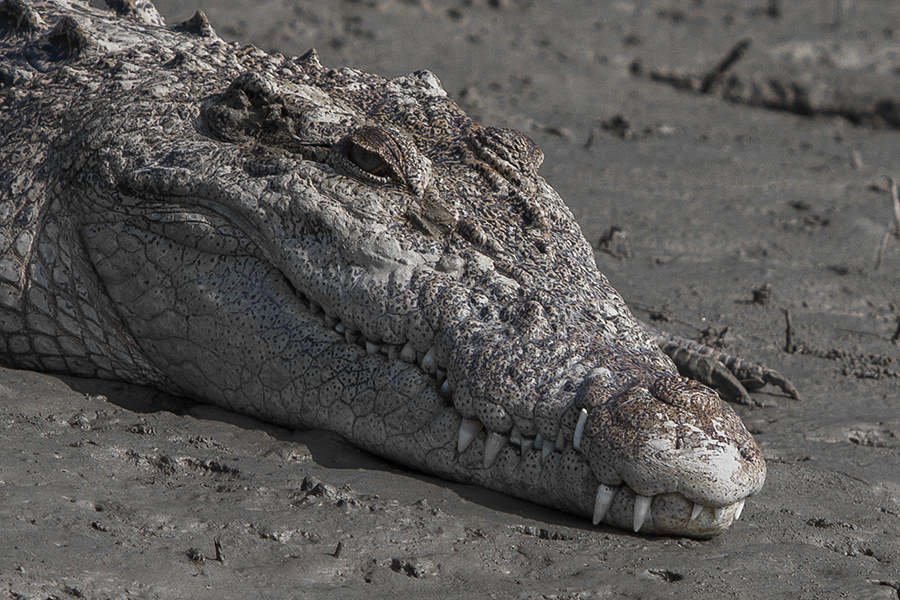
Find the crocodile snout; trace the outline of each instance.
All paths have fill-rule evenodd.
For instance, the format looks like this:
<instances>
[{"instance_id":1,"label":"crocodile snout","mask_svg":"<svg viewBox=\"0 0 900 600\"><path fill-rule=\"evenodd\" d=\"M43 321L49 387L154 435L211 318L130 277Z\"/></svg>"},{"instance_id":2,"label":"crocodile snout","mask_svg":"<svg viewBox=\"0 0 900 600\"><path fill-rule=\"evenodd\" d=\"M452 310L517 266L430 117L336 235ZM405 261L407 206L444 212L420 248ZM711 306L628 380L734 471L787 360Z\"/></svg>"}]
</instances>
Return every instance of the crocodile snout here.
<instances>
[{"instance_id":1,"label":"crocodile snout","mask_svg":"<svg viewBox=\"0 0 900 600\"><path fill-rule=\"evenodd\" d=\"M588 388L581 398L582 411L575 437L575 446L587 460L600 482L595 503L594 522L606 519L615 497L623 488L633 492L633 529L638 531L651 519L693 521L708 507L714 522L739 516L745 498L757 492L765 482L766 468L761 452L739 418L730 407L719 399L715 392L699 383L675 376L661 376L650 384L636 383L612 397L600 387L595 394ZM656 497L679 495L685 501L665 503L667 514L655 514Z\"/></svg>"}]
</instances>

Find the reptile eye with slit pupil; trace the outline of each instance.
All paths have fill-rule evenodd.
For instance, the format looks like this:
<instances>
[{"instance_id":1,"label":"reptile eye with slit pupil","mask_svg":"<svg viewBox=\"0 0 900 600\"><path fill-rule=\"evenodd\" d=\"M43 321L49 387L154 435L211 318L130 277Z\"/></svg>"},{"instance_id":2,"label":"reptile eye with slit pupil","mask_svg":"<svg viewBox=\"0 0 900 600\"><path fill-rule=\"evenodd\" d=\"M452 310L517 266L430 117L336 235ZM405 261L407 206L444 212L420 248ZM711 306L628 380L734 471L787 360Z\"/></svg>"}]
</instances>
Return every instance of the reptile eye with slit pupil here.
<instances>
[{"instance_id":1,"label":"reptile eye with slit pupil","mask_svg":"<svg viewBox=\"0 0 900 600\"><path fill-rule=\"evenodd\" d=\"M356 143L351 142L348 151L348 157L358 168L367 173L381 177L387 177L391 174L390 169L384 159L376 153L365 148Z\"/></svg>"},{"instance_id":2,"label":"reptile eye with slit pupil","mask_svg":"<svg viewBox=\"0 0 900 600\"><path fill-rule=\"evenodd\" d=\"M407 133L386 125L366 125L351 131L331 146L328 161L337 171L373 185L386 185L411 192L421 198L431 180L431 163L426 157L420 154L411 136Z\"/></svg>"}]
</instances>

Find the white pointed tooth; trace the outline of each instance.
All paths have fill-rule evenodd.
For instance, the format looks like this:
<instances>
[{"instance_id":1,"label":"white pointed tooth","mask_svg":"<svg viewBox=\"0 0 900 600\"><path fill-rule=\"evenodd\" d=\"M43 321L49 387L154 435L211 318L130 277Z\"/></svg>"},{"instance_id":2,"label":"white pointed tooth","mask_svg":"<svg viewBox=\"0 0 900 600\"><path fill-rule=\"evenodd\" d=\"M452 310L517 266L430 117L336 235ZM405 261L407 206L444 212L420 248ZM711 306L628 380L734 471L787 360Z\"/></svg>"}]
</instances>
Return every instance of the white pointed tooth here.
<instances>
[{"instance_id":1,"label":"white pointed tooth","mask_svg":"<svg viewBox=\"0 0 900 600\"><path fill-rule=\"evenodd\" d=\"M638 532L650 515L651 511L652 496L647 496L636 494L635 496L634 513L634 521L633 526L634 532Z\"/></svg>"},{"instance_id":2,"label":"white pointed tooth","mask_svg":"<svg viewBox=\"0 0 900 600\"><path fill-rule=\"evenodd\" d=\"M580 413L576 426L573 439L573 445L576 450L579 449L580 444L583 433L584 428L588 415L588 411L583 408Z\"/></svg>"},{"instance_id":3,"label":"white pointed tooth","mask_svg":"<svg viewBox=\"0 0 900 600\"><path fill-rule=\"evenodd\" d=\"M484 468L490 468L499 454L501 450L506 444L508 440L506 436L492 431L488 436L485 445L483 464Z\"/></svg>"},{"instance_id":4,"label":"white pointed tooth","mask_svg":"<svg viewBox=\"0 0 900 600\"><path fill-rule=\"evenodd\" d=\"M692 512L690 519L692 521L696 519L700 514L702 511L704 507L702 505L695 503Z\"/></svg>"},{"instance_id":5,"label":"white pointed tooth","mask_svg":"<svg viewBox=\"0 0 900 600\"><path fill-rule=\"evenodd\" d=\"M414 347L411 342L407 342L403 347L400 353L400 359L405 362L411 364L416 361L416 351Z\"/></svg>"},{"instance_id":6,"label":"white pointed tooth","mask_svg":"<svg viewBox=\"0 0 900 600\"><path fill-rule=\"evenodd\" d=\"M438 368L437 367L435 374L437 379L440 380L446 378L446 371L442 369Z\"/></svg>"},{"instance_id":7,"label":"white pointed tooth","mask_svg":"<svg viewBox=\"0 0 900 600\"><path fill-rule=\"evenodd\" d=\"M381 346L373 342L366 340L366 351L368 355L377 354L380 350Z\"/></svg>"},{"instance_id":8,"label":"white pointed tooth","mask_svg":"<svg viewBox=\"0 0 900 600\"><path fill-rule=\"evenodd\" d=\"M423 370L429 373L433 374L436 370L436 364L434 356L434 351L433 347L427 351L422 360L421 366Z\"/></svg>"},{"instance_id":9,"label":"white pointed tooth","mask_svg":"<svg viewBox=\"0 0 900 600\"><path fill-rule=\"evenodd\" d=\"M467 449L480 431L484 428L483 424L477 420L463 418L460 427L458 441L458 451L461 453Z\"/></svg>"},{"instance_id":10,"label":"white pointed tooth","mask_svg":"<svg viewBox=\"0 0 900 600\"><path fill-rule=\"evenodd\" d=\"M734 514L733 521L737 521L740 517L744 508L745 503L745 499L741 499L737 504L737 507Z\"/></svg>"},{"instance_id":11,"label":"white pointed tooth","mask_svg":"<svg viewBox=\"0 0 900 600\"><path fill-rule=\"evenodd\" d=\"M560 427L555 443L555 449L561 452L565 450L566 445L566 441L563 429Z\"/></svg>"},{"instance_id":12,"label":"white pointed tooth","mask_svg":"<svg viewBox=\"0 0 900 600\"><path fill-rule=\"evenodd\" d=\"M522 445L522 438L521 433L517 425L513 425L513 427L510 433L510 443L517 445Z\"/></svg>"},{"instance_id":13,"label":"white pointed tooth","mask_svg":"<svg viewBox=\"0 0 900 600\"><path fill-rule=\"evenodd\" d=\"M723 521L724 517L725 511L727 507L714 508L714 520L718 525Z\"/></svg>"},{"instance_id":14,"label":"white pointed tooth","mask_svg":"<svg viewBox=\"0 0 900 600\"><path fill-rule=\"evenodd\" d=\"M551 443L544 443L541 450L542 454L542 461L545 461L549 457L553 450L553 447Z\"/></svg>"},{"instance_id":15,"label":"white pointed tooth","mask_svg":"<svg viewBox=\"0 0 900 600\"><path fill-rule=\"evenodd\" d=\"M534 448L539 450L542 449L543 445L543 439L541 435L537 434L534 440L533 444Z\"/></svg>"},{"instance_id":16,"label":"white pointed tooth","mask_svg":"<svg viewBox=\"0 0 900 600\"><path fill-rule=\"evenodd\" d=\"M523 451L526 450L530 450L533 448L534 440L530 438L523 437L521 447Z\"/></svg>"},{"instance_id":17,"label":"white pointed tooth","mask_svg":"<svg viewBox=\"0 0 900 600\"><path fill-rule=\"evenodd\" d=\"M444 380L440 388L440 393L443 398L448 399L452 398L452 392L448 380Z\"/></svg>"},{"instance_id":18,"label":"white pointed tooth","mask_svg":"<svg viewBox=\"0 0 900 600\"><path fill-rule=\"evenodd\" d=\"M338 322L334 327L335 331L342 334L346 332L346 327L343 322Z\"/></svg>"},{"instance_id":19,"label":"white pointed tooth","mask_svg":"<svg viewBox=\"0 0 900 600\"><path fill-rule=\"evenodd\" d=\"M602 521L611 505L617 491L617 488L600 484L598 488L595 500L594 511L592 521L595 526Z\"/></svg>"}]
</instances>

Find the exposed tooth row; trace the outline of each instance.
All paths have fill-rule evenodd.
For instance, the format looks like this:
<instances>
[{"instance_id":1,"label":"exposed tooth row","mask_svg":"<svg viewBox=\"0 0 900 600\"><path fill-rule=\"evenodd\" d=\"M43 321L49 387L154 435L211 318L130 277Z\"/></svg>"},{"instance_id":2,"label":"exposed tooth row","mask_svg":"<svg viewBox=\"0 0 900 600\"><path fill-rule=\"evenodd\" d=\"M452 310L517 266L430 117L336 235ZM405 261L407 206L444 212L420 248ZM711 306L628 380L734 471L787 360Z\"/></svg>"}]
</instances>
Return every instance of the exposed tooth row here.
<instances>
[{"instance_id":1,"label":"exposed tooth row","mask_svg":"<svg viewBox=\"0 0 900 600\"><path fill-rule=\"evenodd\" d=\"M621 488L600 484L596 493L592 521L596 525L604 519L608 512L616 495ZM650 517L653 497L635 493L634 498L633 531L638 533ZM726 506L712 509L715 523L724 527L728 525L726 514L727 510L731 506ZM734 504L735 508L732 521L736 521L740 518L745 502L745 498ZM694 504L690 518L692 522L699 516L706 507L699 504Z\"/></svg>"},{"instance_id":2,"label":"exposed tooth row","mask_svg":"<svg viewBox=\"0 0 900 600\"><path fill-rule=\"evenodd\" d=\"M384 343L370 340L364 337L362 332L348 327L343 321L324 312L321 306L309 300L308 306L311 313L316 314L322 312L322 318L325 326L344 336L348 343L358 345L366 350L367 355L380 354L385 355L391 360L400 360L409 364L416 364L425 372L435 377L440 386L442 396L449 400L452 394L447 378L446 370L437 362L434 347L429 348L426 352L418 352L411 342L399 344Z\"/></svg>"},{"instance_id":3,"label":"exposed tooth row","mask_svg":"<svg viewBox=\"0 0 900 600\"><path fill-rule=\"evenodd\" d=\"M417 351L411 342L400 344L381 343L365 338L361 332L350 328L337 318L323 312L322 317L326 326L344 336L347 341L363 347L368 355L381 354L392 360L398 359L410 364L417 364L425 372L435 377L439 385L439 393L445 400L450 401L453 395L445 370L437 361L434 347L429 348L426 352ZM533 438L523 437L515 425L508 435L496 432L489 432L486 442L483 464L486 469L492 466L506 442L519 446L525 451L533 448L541 450L543 460L547 459L554 450L563 451L566 447L566 438L563 429L559 430L555 440L545 440L539 433ZM458 452L464 452L484 427L479 421L463 418L458 435ZM322 311L322 307L313 302L309 302L310 311L314 314ZM583 417L579 421L582 430L587 411L583 410Z\"/></svg>"},{"instance_id":4,"label":"exposed tooth row","mask_svg":"<svg viewBox=\"0 0 900 600\"><path fill-rule=\"evenodd\" d=\"M555 441L544 439L541 434L537 434L534 438L523 436L515 426L513 431L510 435L510 442L527 450L533 449L541 451L544 461L553 451L563 452L567 447L565 436L561 429Z\"/></svg>"},{"instance_id":5,"label":"exposed tooth row","mask_svg":"<svg viewBox=\"0 0 900 600\"><path fill-rule=\"evenodd\" d=\"M544 440L539 433L533 438L524 437L517 425L513 425L508 435L489 431L486 439L483 460L483 468L490 468L505 445L509 443L518 446L524 451L533 449L541 451L543 462L547 459L553 451L563 451L567 448L565 434L560 429L555 442ZM467 450L477 436L485 427L479 420L475 419L462 418L458 435L458 452L462 453ZM446 381L441 389L442 393L446 385Z\"/></svg>"},{"instance_id":6,"label":"exposed tooth row","mask_svg":"<svg viewBox=\"0 0 900 600\"><path fill-rule=\"evenodd\" d=\"M365 338L360 331L350 328L342 321L324 312L321 306L309 300L308 304L311 314L321 313L325 325L345 337L348 343L353 343L363 347L368 355L381 354L392 360L398 359L409 364L417 364L422 370L436 378L441 397L448 401L452 400L453 393L445 370L437 361L434 347L429 348L426 352L417 351L411 342L400 344L382 343ZM515 425L508 435L495 432L489 432L483 463L486 469L491 466L505 443L511 443L525 450L535 449L540 450L545 461L555 450L562 452L568 447L564 430L560 427L555 440L546 440L539 434L532 438L523 436ZM461 453L466 450L485 425L475 420L463 418L460 428L458 442L458 449ZM575 446L577 450L587 413L583 408L576 431Z\"/></svg>"},{"instance_id":7,"label":"exposed tooth row","mask_svg":"<svg viewBox=\"0 0 900 600\"><path fill-rule=\"evenodd\" d=\"M452 390L445 370L437 361L434 347L429 348L426 352L417 351L411 342L400 344L381 343L365 338L361 332L350 328L337 318L324 313L320 305L310 301L308 306L313 314L321 312L325 325L345 337L347 341L363 347L368 355L381 354L392 360L398 359L409 364L417 364L425 372L435 377L439 385L439 393L447 401L452 400ZM533 438L525 438L515 425L508 435L496 432L489 432L486 440L483 461L484 468L491 467L502 449L508 442L527 450L533 448L540 450L545 461L555 449L561 451L567 446L564 431L560 429L555 440L544 440L540 434ZM463 418L458 435L458 452L464 452L484 428L483 424L477 420Z\"/></svg>"},{"instance_id":8,"label":"exposed tooth row","mask_svg":"<svg viewBox=\"0 0 900 600\"><path fill-rule=\"evenodd\" d=\"M410 341L402 345L374 342L363 337L361 332L349 328L338 319L323 312L324 325L344 336L348 343L357 344L365 348L367 354L382 354L393 360L399 359L409 364L418 364L423 371L435 376L439 383L441 396L448 400L452 398L452 391L446 377L446 371L437 364L433 347L424 352L417 351ZM555 440L545 440L540 433L533 438L524 436L515 424L508 435L490 431L486 437L483 461L484 468L490 468L504 446L508 443L518 446L524 451L532 449L541 450L542 460L546 460L554 450L563 451L567 444L563 430L560 429ZM596 494L592 520L595 525L600 523L606 516L620 488L600 484ZM463 453L485 427L479 420L462 418L458 438L458 452ZM635 493L633 523L633 531L638 532L651 516L652 496L646 496ZM577 451L580 447L588 414L587 409L581 409L573 435L572 444ZM723 525L727 507L712 508L715 522ZM695 503L690 516L691 521L696 520L706 507ZM740 518L746 500L741 500L736 503L733 520ZM310 312L315 314L323 311L322 307L314 302L309 301Z\"/></svg>"}]
</instances>

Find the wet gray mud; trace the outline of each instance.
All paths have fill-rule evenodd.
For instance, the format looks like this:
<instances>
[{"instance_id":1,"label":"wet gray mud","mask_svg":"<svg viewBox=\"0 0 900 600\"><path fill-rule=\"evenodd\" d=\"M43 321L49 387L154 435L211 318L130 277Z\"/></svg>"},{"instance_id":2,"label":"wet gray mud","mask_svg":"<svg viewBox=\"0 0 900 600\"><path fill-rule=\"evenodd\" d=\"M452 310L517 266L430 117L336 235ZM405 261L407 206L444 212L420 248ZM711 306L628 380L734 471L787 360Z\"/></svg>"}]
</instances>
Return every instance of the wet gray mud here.
<instances>
[{"instance_id":1,"label":"wet gray mud","mask_svg":"<svg viewBox=\"0 0 900 600\"><path fill-rule=\"evenodd\" d=\"M889 181L900 178L900 136L887 117L850 119L833 107L889 110L900 89L900 15L889 1L728 2L707 0L593 2L267 1L157 2L170 24L185 20L202 7L221 36L292 56L315 46L325 66L350 66L392 77L428 67L467 111L482 122L521 129L535 139L547 155L540 172L564 197L596 250L597 263L642 319L781 370L802 391L798 402L770 390L755 394L759 407L736 407L768 458L769 476L764 490L748 501L741 520L722 536L706 542L628 534L477 488L441 481L378 459L323 431L295 432L123 384L0 370L0 593L12 598L360 598L898 598L900 575L900 353L900 244ZM811 110L794 110L758 100L779 86L800 95ZM716 72L744 38L752 43Z\"/></svg>"}]
</instances>

